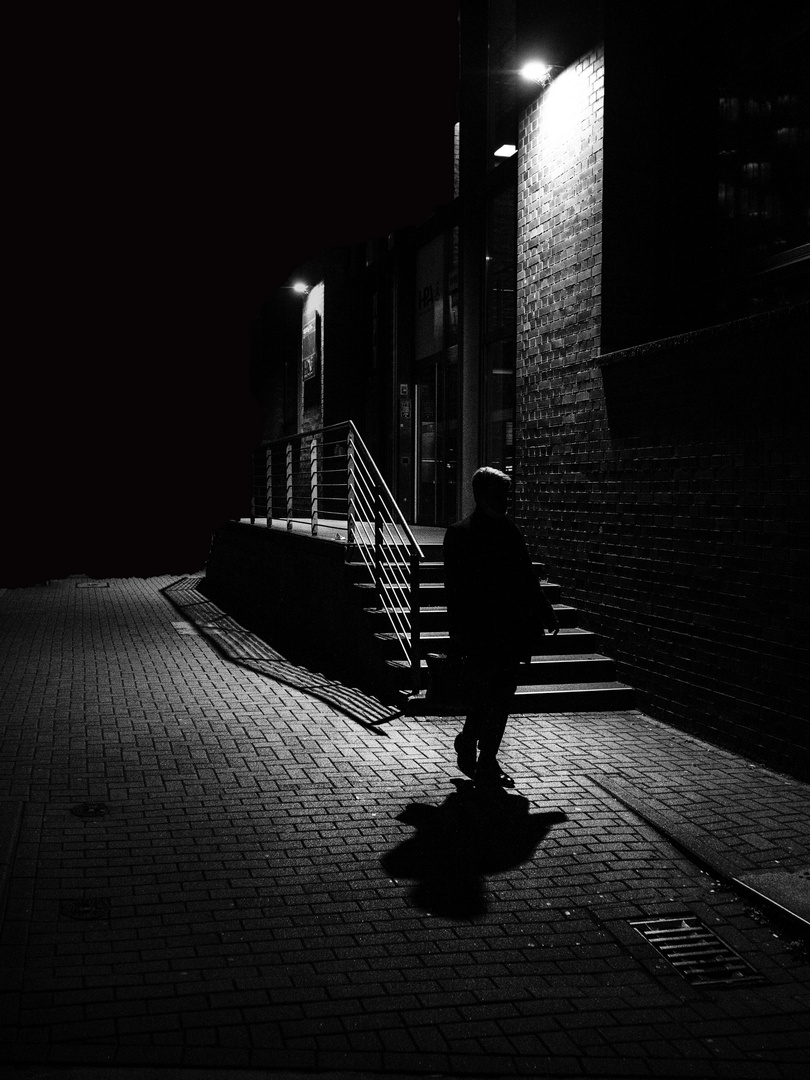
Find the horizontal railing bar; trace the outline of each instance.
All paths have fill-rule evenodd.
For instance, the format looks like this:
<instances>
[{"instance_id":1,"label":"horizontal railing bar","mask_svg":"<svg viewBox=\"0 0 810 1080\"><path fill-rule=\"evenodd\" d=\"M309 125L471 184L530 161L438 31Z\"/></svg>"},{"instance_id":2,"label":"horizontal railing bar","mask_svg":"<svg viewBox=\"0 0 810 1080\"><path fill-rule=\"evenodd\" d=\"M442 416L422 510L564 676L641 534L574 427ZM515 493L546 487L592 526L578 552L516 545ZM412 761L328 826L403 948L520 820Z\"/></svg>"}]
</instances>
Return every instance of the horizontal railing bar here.
<instances>
[{"instance_id":1,"label":"horizontal railing bar","mask_svg":"<svg viewBox=\"0 0 810 1080\"><path fill-rule=\"evenodd\" d=\"M352 421L344 421L330 425L311 431L303 432L299 432L289 436L284 436L271 440L267 440L261 444L264 447L283 446L297 439L310 439L316 436L342 429L347 430ZM332 440L336 442L340 440Z\"/></svg>"}]
</instances>

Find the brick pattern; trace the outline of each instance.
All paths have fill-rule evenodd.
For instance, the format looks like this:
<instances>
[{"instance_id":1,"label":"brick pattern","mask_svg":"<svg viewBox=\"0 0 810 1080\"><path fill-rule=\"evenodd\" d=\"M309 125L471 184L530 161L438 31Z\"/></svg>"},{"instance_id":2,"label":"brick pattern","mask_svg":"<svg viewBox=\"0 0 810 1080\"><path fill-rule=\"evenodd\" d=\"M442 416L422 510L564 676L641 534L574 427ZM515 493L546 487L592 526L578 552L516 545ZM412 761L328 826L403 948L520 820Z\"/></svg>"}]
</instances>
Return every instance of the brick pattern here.
<instances>
[{"instance_id":1,"label":"brick pattern","mask_svg":"<svg viewBox=\"0 0 810 1080\"><path fill-rule=\"evenodd\" d=\"M592 374L583 369L580 378L564 383L559 378L573 354L576 365L583 368L578 356L598 351L601 284L602 154L602 92L605 61L601 50L586 57L562 74L523 116L519 143L518 230L518 416L523 432L535 433L526 453L532 459L543 443L582 414L593 423L592 408L597 403L591 391Z\"/></svg>"},{"instance_id":2,"label":"brick pattern","mask_svg":"<svg viewBox=\"0 0 810 1080\"><path fill-rule=\"evenodd\" d=\"M635 713L512 717L503 761L518 778L518 790L477 812L454 765L454 721L400 716L374 733L322 701L223 658L208 638L204 600L198 622L184 620L161 593L167 579L110 581L107 588L80 590L73 581L5 594L0 632L0 814L9 799L24 804L0 933L0 1052L6 1062L365 1070L510 1075L669 1075L798 1077L806 1064L810 969L782 937L587 778L589 771L623 777L663 806L679 810L758 866L793 865L809 857L806 789ZM739 991L707 992L688 986L627 924L628 918L685 911L695 912L767 977L765 984ZM110 913L88 922L69 918L66 901L108 899ZM84 800L107 802L108 815L78 819L70 809Z\"/></svg>"},{"instance_id":3,"label":"brick pattern","mask_svg":"<svg viewBox=\"0 0 810 1080\"><path fill-rule=\"evenodd\" d=\"M518 239L517 516L534 552L582 615L584 626L603 635L603 649L619 662L618 678L636 687L644 710L806 778L810 775L806 606L797 602L806 538L800 478L807 475L807 441L785 386L795 387L807 340L807 319L786 333L778 322L733 336L732 343L686 338L680 348L638 350L621 369L600 367L602 240L610 226L608 201L603 222L602 139L604 56L596 50L563 73L522 117L520 138Z\"/></svg>"}]
</instances>

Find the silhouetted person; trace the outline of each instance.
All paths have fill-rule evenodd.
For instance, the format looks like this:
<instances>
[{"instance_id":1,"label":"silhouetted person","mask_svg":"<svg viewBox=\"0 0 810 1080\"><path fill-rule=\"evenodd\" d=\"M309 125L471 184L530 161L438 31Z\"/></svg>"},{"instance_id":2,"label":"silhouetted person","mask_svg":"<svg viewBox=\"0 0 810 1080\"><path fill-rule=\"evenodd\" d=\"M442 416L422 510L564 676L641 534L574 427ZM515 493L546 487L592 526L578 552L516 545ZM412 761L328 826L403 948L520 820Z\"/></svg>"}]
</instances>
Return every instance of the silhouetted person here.
<instances>
[{"instance_id":1,"label":"silhouetted person","mask_svg":"<svg viewBox=\"0 0 810 1080\"><path fill-rule=\"evenodd\" d=\"M459 768L481 785L514 786L514 781L501 768L497 759L522 661L528 663L546 628L555 633L560 629L555 612L540 588L524 539L516 526L506 515L511 480L507 474L485 466L473 475L472 484L476 507L472 514L448 528L444 541L445 584L448 610L451 656L463 660L463 684L469 703L465 723L455 742Z\"/></svg>"}]
</instances>

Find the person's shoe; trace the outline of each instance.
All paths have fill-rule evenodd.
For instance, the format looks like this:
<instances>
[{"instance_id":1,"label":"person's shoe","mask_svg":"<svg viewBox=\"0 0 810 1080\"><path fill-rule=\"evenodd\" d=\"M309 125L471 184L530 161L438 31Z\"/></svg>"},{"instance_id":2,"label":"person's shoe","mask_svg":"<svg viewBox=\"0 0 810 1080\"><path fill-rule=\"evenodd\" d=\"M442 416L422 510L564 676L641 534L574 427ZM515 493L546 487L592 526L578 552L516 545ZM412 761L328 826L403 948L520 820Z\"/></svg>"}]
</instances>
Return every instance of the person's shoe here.
<instances>
[{"instance_id":1,"label":"person's shoe","mask_svg":"<svg viewBox=\"0 0 810 1080\"><path fill-rule=\"evenodd\" d=\"M457 756L457 766L461 772L470 777L474 777L476 770L476 750L475 743L466 740L461 733L454 739L454 746Z\"/></svg>"},{"instance_id":2,"label":"person's shoe","mask_svg":"<svg viewBox=\"0 0 810 1080\"><path fill-rule=\"evenodd\" d=\"M490 787L515 788L515 782L513 778L507 774L497 764L493 766L478 767L475 772L474 781L476 787Z\"/></svg>"}]
</instances>

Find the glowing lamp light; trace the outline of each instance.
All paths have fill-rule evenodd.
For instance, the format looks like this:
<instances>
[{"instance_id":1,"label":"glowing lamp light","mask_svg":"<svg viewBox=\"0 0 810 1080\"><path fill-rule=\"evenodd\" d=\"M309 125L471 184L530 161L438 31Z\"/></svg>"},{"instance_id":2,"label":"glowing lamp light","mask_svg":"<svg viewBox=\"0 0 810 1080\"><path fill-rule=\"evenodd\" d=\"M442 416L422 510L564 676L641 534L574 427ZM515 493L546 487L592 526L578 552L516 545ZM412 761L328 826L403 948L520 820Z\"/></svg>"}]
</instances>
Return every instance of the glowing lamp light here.
<instances>
[{"instance_id":1,"label":"glowing lamp light","mask_svg":"<svg viewBox=\"0 0 810 1080\"><path fill-rule=\"evenodd\" d=\"M513 144L504 144L494 151L494 156L504 158L509 158L513 156L517 153L517 147Z\"/></svg>"},{"instance_id":2,"label":"glowing lamp light","mask_svg":"<svg viewBox=\"0 0 810 1080\"><path fill-rule=\"evenodd\" d=\"M302 295L308 294L309 288L307 284L299 281L292 285L293 290Z\"/></svg>"},{"instance_id":3,"label":"glowing lamp light","mask_svg":"<svg viewBox=\"0 0 810 1080\"><path fill-rule=\"evenodd\" d=\"M551 66L541 61L530 61L525 64L520 72L522 77L539 85L545 85L550 79L552 68Z\"/></svg>"}]
</instances>

